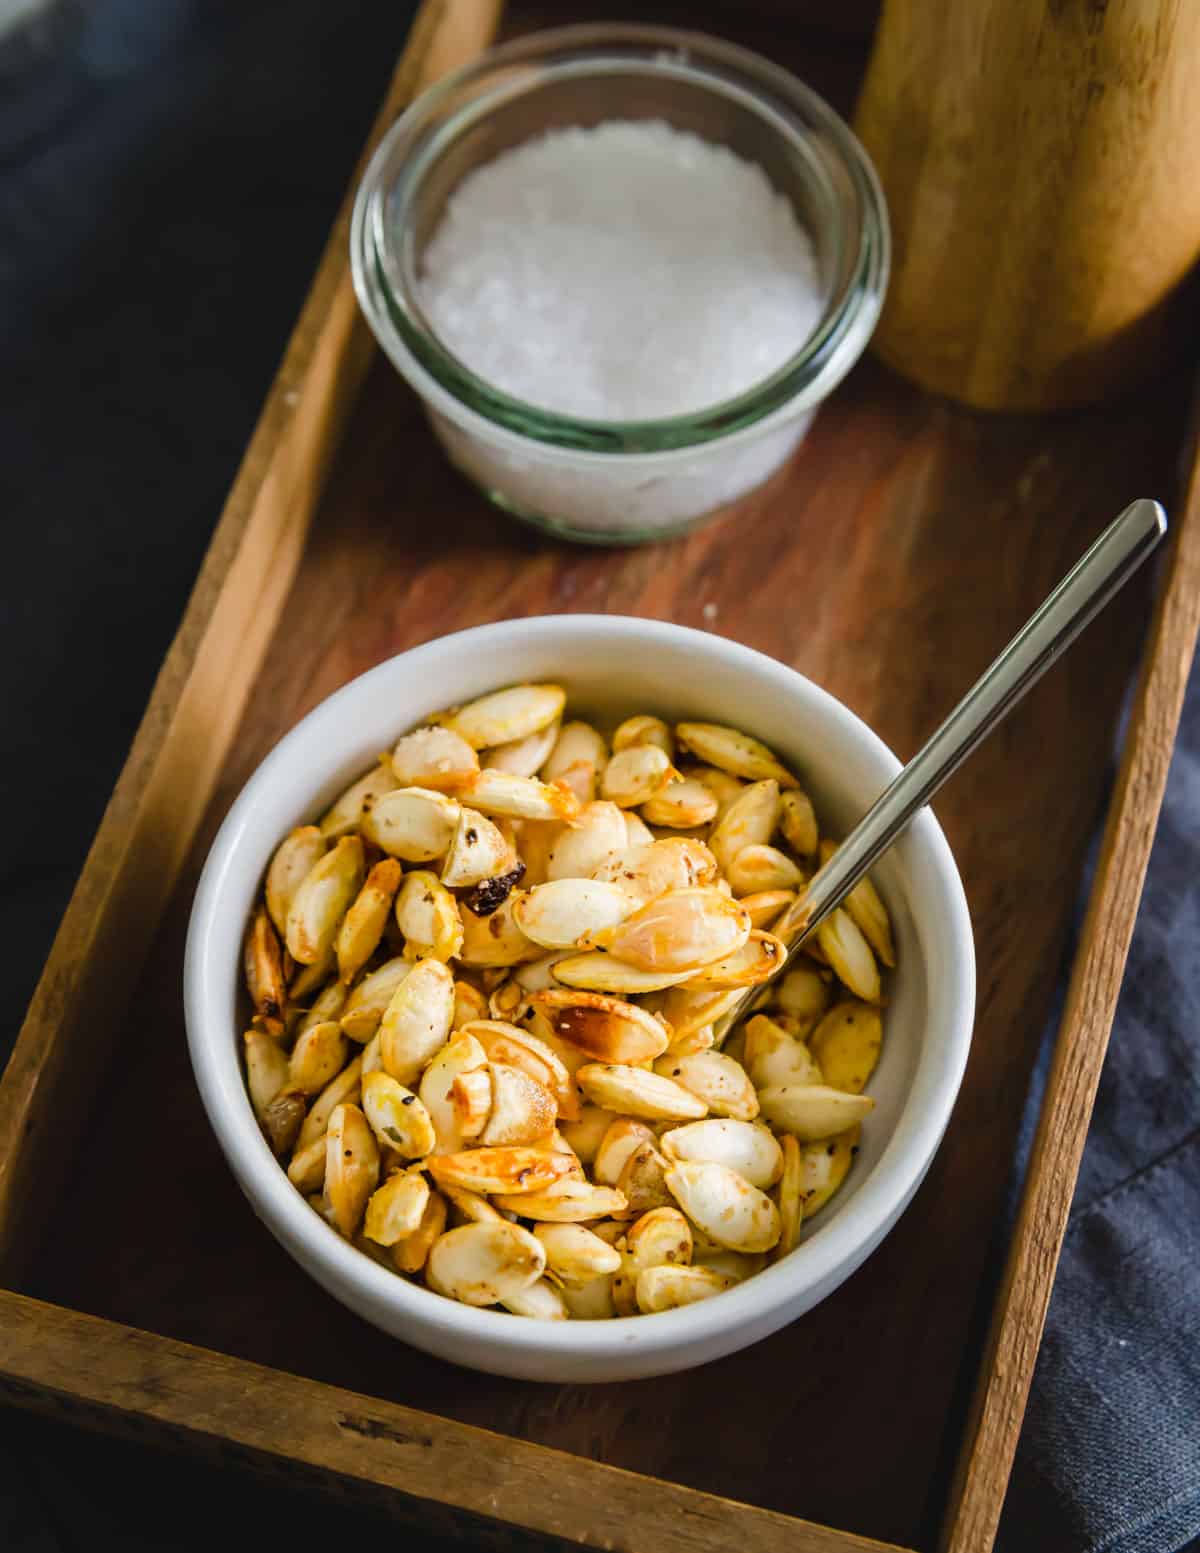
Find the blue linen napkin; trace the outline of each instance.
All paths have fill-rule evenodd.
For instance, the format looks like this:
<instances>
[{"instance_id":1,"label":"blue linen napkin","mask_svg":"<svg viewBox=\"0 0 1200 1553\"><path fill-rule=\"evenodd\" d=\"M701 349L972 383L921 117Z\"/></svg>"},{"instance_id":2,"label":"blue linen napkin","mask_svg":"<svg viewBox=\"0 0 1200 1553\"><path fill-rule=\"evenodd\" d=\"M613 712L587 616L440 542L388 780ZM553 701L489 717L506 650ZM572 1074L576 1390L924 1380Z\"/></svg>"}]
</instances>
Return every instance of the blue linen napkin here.
<instances>
[{"instance_id":1,"label":"blue linen napkin","mask_svg":"<svg viewBox=\"0 0 1200 1553\"><path fill-rule=\"evenodd\" d=\"M1200 1537L1200 665L1193 671L1112 1036L1101 1080L998 1540L1003 1553L1175 1553ZM1050 1030L1030 1098L1022 1140L1028 1152L1048 1063Z\"/></svg>"}]
</instances>

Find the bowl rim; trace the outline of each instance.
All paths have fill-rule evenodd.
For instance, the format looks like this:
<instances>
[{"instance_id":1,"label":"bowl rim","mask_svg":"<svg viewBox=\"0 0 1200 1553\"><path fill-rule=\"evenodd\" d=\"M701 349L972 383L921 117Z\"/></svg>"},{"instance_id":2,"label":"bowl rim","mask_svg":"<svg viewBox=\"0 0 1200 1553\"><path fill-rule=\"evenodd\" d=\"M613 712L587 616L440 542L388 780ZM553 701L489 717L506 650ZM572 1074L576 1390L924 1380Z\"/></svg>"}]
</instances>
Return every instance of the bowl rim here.
<instances>
[{"instance_id":1,"label":"bowl rim","mask_svg":"<svg viewBox=\"0 0 1200 1553\"><path fill-rule=\"evenodd\" d=\"M235 1035L231 1041L221 988L229 966L215 960L214 938L224 889L254 828L255 812L281 771L391 675L400 660L411 675L523 632L545 640L580 627L613 639L640 632L649 644L669 642L720 656L737 671L774 683L782 695L797 696L852 732L879 766L897 772L901 762L851 709L796 670L760 652L712 632L632 616L579 614L528 617L482 625L443 635L385 660L330 694L289 730L256 768L232 804L212 844L195 893L185 951L184 1004L190 1057L205 1110L223 1153L255 1212L292 1253L298 1243L319 1272L304 1268L328 1289L354 1288L363 1299L453 1343L485 1344L508 1354L625 1359L646 1352L700 1349L787 1306L808 1289L846 1276L876 1247L903 1211L931 1163L953 1108L969 1051L975 1008L975 959L969 909L956 864L941 827L928 808L917 814L907 833L927 854L936 895L927 902L945 934L945 952L929 970L925 1030L940 1037L924 1044L892 1136L875 1167L841 1211L786 1257L713 1300L634 1319L556 1322L522 1321L500 1311L463 1305L406 1281L345 1241L312 1210L269 1149L248 1102Z\"/></svg>"}]
</instances>

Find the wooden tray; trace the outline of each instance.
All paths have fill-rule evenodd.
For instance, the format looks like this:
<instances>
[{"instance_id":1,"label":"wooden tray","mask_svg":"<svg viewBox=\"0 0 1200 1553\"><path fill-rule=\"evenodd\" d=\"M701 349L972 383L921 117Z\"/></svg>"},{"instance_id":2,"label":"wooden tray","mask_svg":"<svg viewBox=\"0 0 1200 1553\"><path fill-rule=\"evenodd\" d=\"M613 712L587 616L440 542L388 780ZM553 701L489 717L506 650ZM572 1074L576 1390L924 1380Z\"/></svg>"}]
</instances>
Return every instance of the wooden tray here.
<instances>
[{"instance_id":1,"label":"wooden tray","mask_svg":"<svg viewBox=\"0 0 1200 1553\"><path fill-rule=\"evenodd\" d=\"M0 1395L107 1430L139 1433L385 1497L394 1513L518 1545L511 1531L640 1553L738 1548L796 1553L890 1545L976 1553L992 1544L1147 858L1200 613L1200 487L1180 496L1172 471L1185 439L1182 376L1109 411L1039 421L979 419L928 400L868 360L850 377L786 472L730 519L663 548L602 552L559 546L498 516L445 466L410 394L372 353L349 288L343 211L64 922L0 1091ZM737 1357L667 1380L598 1388L541 1387L462 1372L391 1342L326 1298L265 1234L236 1190L205 1124L186 1059L180 1002L180 949L195 876L229 800L274 741L321 697L381 658L447 630L490 619L558 610L614 610L670 618L731 635L799 667L849 703L903 755L910 753L1105 520L1142 493L1174 498L1174 546L1164 571L1017 1230L1003 1271L995 1236L1027 1082L1073 911L1084 850L1110 789L1113 728L1142 639L1149 588L1123 597L948 788L938 809L964 873L978 935L979 1015L974 1051L954 1119L930 1176L896 1232L834 1298L786 1331ZM479 51L499 18L497 3L428 0L378 124L425 82ZM718 12L712 26L776 54L846 106L863 62L861 42L752 26L741 11ZM513 5L512 27L544 20L536 7Z\"/></svg>"}]
</instances>

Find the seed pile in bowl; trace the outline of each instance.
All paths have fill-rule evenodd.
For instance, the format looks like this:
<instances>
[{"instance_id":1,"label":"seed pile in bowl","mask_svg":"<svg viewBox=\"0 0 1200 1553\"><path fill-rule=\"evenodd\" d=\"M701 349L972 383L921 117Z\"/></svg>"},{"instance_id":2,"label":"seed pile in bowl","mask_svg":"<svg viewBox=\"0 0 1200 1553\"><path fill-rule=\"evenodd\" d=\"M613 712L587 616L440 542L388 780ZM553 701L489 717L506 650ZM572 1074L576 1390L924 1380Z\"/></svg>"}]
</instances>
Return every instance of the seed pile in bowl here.
<instances>
[{"instance_id":1,"label":"seed pile in bowl","mask_svg":"<svg viewBox=\"0 0 1200 1553\"><path fill-rule=\"evenodd\" d=\"M565 690L543 683L510 687L439 715L409 734L340 797L320 823L295 829L277 848L247 933L244 968L255 1015L244 1039L249 1095L266 1137L295 1187L335 1230L378 1262L456 1300L541 1319L594 1319L667 1310L722 1292L787 1253L846 1178L872 1099L863 1093L882 1046L880 967L895 964L888 913L867 880L818 930L805 963L768 989L768 1010L754 1013L717 1051L713 1026L746 989L766 980L785 951L770 929L831 849L797 780L765 745L730 727L630 716L607 741L589 722L563 720Z\"/></svg>"}]
</instances>

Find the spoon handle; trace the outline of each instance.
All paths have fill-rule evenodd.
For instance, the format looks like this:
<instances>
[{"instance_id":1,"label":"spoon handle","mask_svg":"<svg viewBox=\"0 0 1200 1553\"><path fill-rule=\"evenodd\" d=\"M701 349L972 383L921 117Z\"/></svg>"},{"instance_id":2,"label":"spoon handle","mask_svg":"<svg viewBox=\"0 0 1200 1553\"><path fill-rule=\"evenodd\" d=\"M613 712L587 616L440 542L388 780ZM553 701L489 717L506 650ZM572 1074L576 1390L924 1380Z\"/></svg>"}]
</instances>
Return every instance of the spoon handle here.
<instances>
[{"instance_id":1,"label":"spoon handle","mask_svg":"<svg viewBox=\"0 0 1200 1553\"><path fill-rule=\"evenodd\" d=\"M1162 505L1146 498L1134 501L1104 531L885 791L772 930L792 949L843 901L914 816L1094 617L1156 547L1168 527Z\"/></svg>"}]
</instances>

